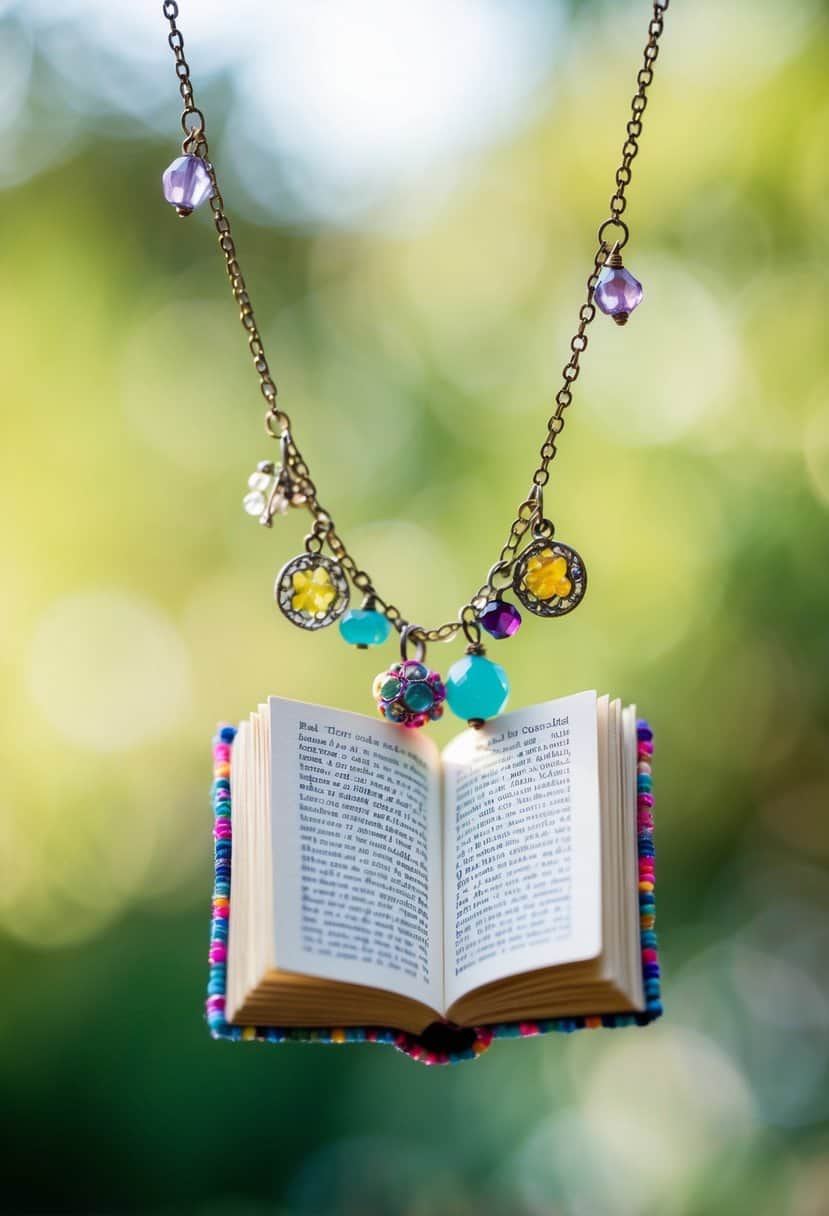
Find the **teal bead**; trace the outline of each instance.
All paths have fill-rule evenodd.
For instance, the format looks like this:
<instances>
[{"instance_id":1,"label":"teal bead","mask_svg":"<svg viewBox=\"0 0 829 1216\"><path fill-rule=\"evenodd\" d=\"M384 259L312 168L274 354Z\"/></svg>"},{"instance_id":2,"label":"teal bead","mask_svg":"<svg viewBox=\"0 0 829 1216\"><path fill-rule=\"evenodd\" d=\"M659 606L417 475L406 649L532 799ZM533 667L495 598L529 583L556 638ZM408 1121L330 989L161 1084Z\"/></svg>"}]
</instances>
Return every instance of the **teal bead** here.
<instances>
[{"instance_id":1,"label":"teal bead","mask_svg":"<svg viewBox=\"0 0 829 1216\"><path fill-rule=\"evenodd\" d=\"M465 720L480 719L484 720L497 716L503 709L509 696L509 681L503 668L481 655L465 655L450 668L446 682L447 703L454 714Z\"/></svg>"},{"instance_id":2,"label":"teal bead","mask_svg":"<svg viewBox=\"0 0 829 1216\"><path fill-rule=\"evenodd\" d=\"M408 684L403 694L403 700L406 707L416 713L426 712L432 708L435 698L433 688L424 680L418 680Z\"/></svg>"},{"instance_id":3,"label":"teal bead","mask_svg":"<svg viewBox=\"0 0 829 1216\"><path fill-rule=\"evenodd\" d=\"M399 679L392 677L384 682L381 688L380 694L383 700L391 701L397 698L401 690L402 684Z\"/></svg>"},{"instance_id":4,"label":"teal bead","mask_svg":"<svg viewBox=\"0 0 829 1216\"><path fill-rule=\"evenodd\" d=\"M351 609L344 614L339 623L340 634L347 643L363 648L382 644L387 640L391 631L391 624L385 615L377 611L368 609Z\"/></svg>"}]
</instances>

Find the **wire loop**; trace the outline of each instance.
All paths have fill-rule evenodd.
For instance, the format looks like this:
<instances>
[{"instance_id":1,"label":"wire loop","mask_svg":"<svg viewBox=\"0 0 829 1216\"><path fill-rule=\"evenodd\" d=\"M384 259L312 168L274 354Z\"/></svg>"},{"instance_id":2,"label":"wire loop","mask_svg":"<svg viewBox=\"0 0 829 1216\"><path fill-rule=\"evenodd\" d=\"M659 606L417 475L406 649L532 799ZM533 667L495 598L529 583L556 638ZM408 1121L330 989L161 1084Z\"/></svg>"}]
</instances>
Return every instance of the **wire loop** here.
<instances>
[{"instance_id":1,"label":"wire loop","mask_svg":"<svg viewBox=\"0 0 829 1216\"><path fill-rule=\"evenodd\" d=\"M426 646L421 625L408 624L401 630L400 639L400 652L402 661L407 661L409 657L407 653L409 640L415 642L415 661L423 663L426 653Z\"/></svg>"}]
</instances>

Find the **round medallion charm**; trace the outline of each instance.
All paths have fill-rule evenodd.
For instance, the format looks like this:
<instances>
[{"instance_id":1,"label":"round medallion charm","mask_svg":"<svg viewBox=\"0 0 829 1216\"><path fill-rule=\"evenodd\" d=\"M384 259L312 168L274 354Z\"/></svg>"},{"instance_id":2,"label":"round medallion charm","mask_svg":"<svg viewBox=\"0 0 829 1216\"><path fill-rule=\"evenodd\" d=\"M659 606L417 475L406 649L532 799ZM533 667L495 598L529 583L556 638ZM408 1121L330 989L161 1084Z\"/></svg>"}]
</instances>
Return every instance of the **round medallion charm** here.
<instances>
[{"instance_id":1,"label":"round medallion charm","mask_svg":"<svg viewBox=\"0 0 829 1216\"><path fill-rule=\"evenodd\" d=\"M316 630L332 624L345 612L349 603L349 590L346 577L338 563L333 559L326 556L306 552L290 560L280 571L275 582L274 594L278 607L291 622L303 629Z\"/></svg>"},{"instance_id":2,"label":"round medallion charm","mask_svg":"<svg viewBox=\"0 0 829 1216\"><path fill-rule=\"evenodd\" d=\"M544 617L556 617L568 613L580 603L586 591L587 576L583 561L578 553L568 546L553 540L540 540L532 544L521 554L514 567L513 588L517 597L529 611Z\"/></svg>"}]
</instances>

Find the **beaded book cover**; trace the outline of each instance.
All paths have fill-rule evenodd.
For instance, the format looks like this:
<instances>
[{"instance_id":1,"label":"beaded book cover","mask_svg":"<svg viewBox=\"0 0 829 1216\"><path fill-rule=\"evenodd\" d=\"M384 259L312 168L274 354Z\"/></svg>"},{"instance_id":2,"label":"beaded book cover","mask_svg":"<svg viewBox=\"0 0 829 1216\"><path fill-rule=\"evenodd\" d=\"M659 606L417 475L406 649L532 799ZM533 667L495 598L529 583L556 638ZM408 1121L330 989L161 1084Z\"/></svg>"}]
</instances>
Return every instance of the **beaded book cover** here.
<instances>
[{"instance_id":1,"label":"beaded book cover","mask_svg":"<svg viewBox=\"0 0 829 1216\"><path fill-rule=\"evenodd\" d=\"M213 742L214 775L212 797L214 816L215 868L209 953L209 975L205 1015L212 1037L234 1041L294 1042L335 1044L371 1042L390 1045L415 1060L428 1065L451 1064L480 1057L497 1038L520 1038L555 1032L648 1025L662 1014L660 968L655 923L655 853L653 839L653 793L652 780L653 734L647 720L637 722L637 847L641 958L646 1005L637 1013L599 1013L576 1017L562 1017L461 1028L436 1022L420 1035L380 1026L315 1028L232 1025L225 1020L227 949L231 905L232 851L233 833L230 776L236 727L223 725Z\"/></svg>"}]
</instances>

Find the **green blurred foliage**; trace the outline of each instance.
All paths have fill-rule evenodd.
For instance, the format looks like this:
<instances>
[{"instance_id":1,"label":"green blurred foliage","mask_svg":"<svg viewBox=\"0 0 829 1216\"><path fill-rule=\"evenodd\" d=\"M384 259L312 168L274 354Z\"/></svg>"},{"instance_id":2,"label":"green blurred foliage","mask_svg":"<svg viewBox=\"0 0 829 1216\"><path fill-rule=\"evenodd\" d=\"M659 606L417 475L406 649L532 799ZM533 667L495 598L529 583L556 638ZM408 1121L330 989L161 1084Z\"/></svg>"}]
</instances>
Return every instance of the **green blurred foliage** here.
<instances>
[{"instance_id":1,"label":"green blurred foliage","mask_svg":"<svg viewBox=\"0 0 829 1216\"><path fill-rule=\"evenodd\" d=\"M158 178L173 142L136 142L101 121L40 173L4 190L0 306L4 431L2 602L4 769L0 1075L4 1097L4 1211L234 1214L629 1213L819 1216L829 1193L827 728L829 435L826 237L827 26L825 8L702 4L671 12L631 194L629 266L646 284L644 305L624 330L596 320L546 500L560 536L586 556L592 589L579 612L558 622L526 621L518 640L498 645L518 706L591 686L635 700L657 729L658 926L664 945L666 1018L652 1030L500 1044L475 1066L427 1071L389 1050L215 1045L201 1022L210 878L209 741L216 720L236 720L269 692L365 710L378 656L347 652L335 631L302 637L276 616L269 589L276 569L300 548L304 519L292 515L266 534L240 511L247 475L269 452L255 383L205 214L180 224L159 199ZM448 620L491 563L534 466L608 192L646 5L574 8L566 59L522 130L460 164L454 189L431 209L429 175L421 183L426 219L407 230L381 214L359 231L235 222L237 241L277 380L323 498L360 563L411 620ZM233 175L225 175L225 198L234 215ZM445 669L458 649L430 655ZM221 81L204 104L222 105Z\"/></svg>"}]
</instances>

